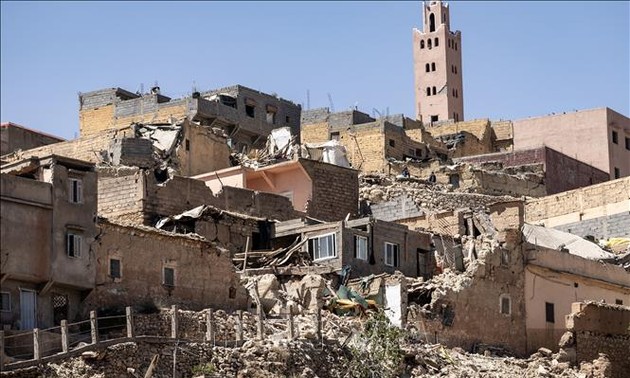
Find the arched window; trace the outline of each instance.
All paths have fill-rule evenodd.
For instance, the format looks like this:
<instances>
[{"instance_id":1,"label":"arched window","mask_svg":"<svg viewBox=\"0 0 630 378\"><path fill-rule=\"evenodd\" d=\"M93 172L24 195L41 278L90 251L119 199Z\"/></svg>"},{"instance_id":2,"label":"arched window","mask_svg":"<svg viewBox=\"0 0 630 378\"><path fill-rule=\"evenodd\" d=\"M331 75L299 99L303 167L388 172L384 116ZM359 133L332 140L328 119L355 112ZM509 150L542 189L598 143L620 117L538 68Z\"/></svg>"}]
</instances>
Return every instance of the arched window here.
<instances>
[{"instance_id":1,"label":"arched window","mask_svg":"<svg viewBox=\"0 0 630 378\"><path fill-rule=\"evenodd\" d=\"M427 86L426 91L427 96L430 96L431 94L431 89L432 88L428 87Z\"/></svg>"},{"instance_id":2,"label":"arched window","mask_svg":"<svg viewBox=\"0 0 630 378\"><path fill-rule=\"evenodd\" d=\"M429 30L430 32L434 32L435 30L435 17L433 13L431 13L429 19Z\"/></svg>"},{"instance_id":3,"label":"arched window","mask_svg":"<svg viewBox=\"0 0 630 378\"><path fill-rule=\"evenodd\" d=\"M426 63L425 68L426 72L430 72L430 67L429 63Z\"/></svg>"},{"instance_id":4,"label":"arched window","mask_svg":"<svg viewBox=\"0 0 630 378\"><path fill-rule=\"evenodd\" d=\"M439 40L436 36L435 40L435 44L434 42L435 47L438 47L439 45Z\"/></svg>"},{"instance_id":5,"label":"arched window","mask_svg":"<svg viewBox=\"0 0 630 378\"><path fill-rule=\"evenodd\" d=\"M434 85L432 88L432 94L435 95L436 95L436 88Z\"/></svg>"},{"instance_id":6,"label":"arched window","mask_svg":"<svg viewBox=\"0 0 630 378\"><path fill-rule=\"evenodd\" d=\"M436 70L436 65L433 61L433 63L431 63L431 70L434 71Z\"/></svg>"},{"instance_id":7,"label":"arched window","mask_svg":"<svg viewBox=\"0 0 630 378\"><path fill-rule=\"evenodd\" d=\"M427 45L428 49L431 49L432 47L432 40L429 38L427 41Z\"/></svg>"},{"instance_id":8,"label":"arched window","mask_svg":"<svg viewBox=\"0 0 630 378\"><path fill-rule=\"evenodd\" d=\"M421 40L420 43L420 48L423 49L425 48L425 44L424 40Z\"/></svg>"}]
</instances>

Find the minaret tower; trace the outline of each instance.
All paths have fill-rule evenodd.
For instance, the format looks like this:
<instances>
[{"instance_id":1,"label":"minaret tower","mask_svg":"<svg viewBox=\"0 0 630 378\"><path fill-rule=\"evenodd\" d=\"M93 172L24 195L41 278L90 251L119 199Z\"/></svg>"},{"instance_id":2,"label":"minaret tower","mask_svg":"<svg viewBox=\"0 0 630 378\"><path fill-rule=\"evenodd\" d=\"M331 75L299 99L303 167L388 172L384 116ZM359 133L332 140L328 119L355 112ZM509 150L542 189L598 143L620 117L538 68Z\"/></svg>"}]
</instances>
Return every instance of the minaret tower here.
<instances>
[{"instance_id":1,"label":"minaret tower","mask_svg":"<svg viewBox=\"0 0 630 378\"><path fill-rule=\"evenodd\" d=\"M449 5L440 1L423 1L423 31L413 28L413 44L416 118L427 125L433 122L446 120L463 121L464 117L462 76L461 31L451 32L450 27Z\"/></svg>"}]
</instances>

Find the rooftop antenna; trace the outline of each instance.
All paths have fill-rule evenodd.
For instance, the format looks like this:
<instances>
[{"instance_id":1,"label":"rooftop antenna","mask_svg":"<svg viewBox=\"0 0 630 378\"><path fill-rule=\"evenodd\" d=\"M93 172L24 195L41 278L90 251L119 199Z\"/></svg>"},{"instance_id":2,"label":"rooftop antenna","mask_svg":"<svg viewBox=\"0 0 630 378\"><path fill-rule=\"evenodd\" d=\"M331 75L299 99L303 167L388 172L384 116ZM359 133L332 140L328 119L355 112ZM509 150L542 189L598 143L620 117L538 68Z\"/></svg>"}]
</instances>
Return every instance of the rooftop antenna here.
<instances>
[{"instance_id":1,"label":"rooftop antenna","mask_svg":"<svg viewBox=\"0 0 630 378\"><path fill-rule=\"evenodd\" d=\"M328 98L329 102L330 110L333 114L335 111L334 105L331 94L329 93L327 93Z\"/></svg>"},{"instance_id":2,"label":"rooftop antenna","mask_svg":"<svg viewBox=\"0 0 630 378\"><path fill-rule=\"evenodd\" d=\"M308 88L306 91L307 102L306 107L307 110L310 110L310 91Z\"/></svg>"},{"instance_id":3,"label":"rooftop antenna","mask_svg":"<svg viewBox=\"0 0 630 378\"><path fill-rule=\"evenodd\" d=\"M200 93L197 90L196 83L193 79L192 93L192 97L194 98L198 98L200 97Z\"/></svg>"},{"instance_id":4,"label":"rooftop antenna","mask_svg":"<svg viewBox=\"0 0 630 378\"><path fill-rule=\"evenodd\" d=\"M371 109L373 110L373 114L378 114L380 119L381 117L382 119L382 115L380 111L379 111L375 108Z\"/></svg>"}]
</instances>

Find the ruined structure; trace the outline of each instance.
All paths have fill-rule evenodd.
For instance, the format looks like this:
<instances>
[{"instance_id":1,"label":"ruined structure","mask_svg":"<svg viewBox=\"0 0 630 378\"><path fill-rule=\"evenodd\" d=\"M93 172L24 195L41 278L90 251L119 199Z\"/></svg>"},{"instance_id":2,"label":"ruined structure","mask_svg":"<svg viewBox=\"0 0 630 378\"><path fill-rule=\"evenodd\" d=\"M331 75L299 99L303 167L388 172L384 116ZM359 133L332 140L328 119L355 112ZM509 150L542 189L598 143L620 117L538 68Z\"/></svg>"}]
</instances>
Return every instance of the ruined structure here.
<instances>
[{"instance_id":1,"label":"ruined structure","mask_svg":"<svg viewBox=\"0 0 630 378\"><path fill-rule=\"evenodd\" d=\"M97 206L96 200L97 180L93 164L60 156L54 155L37 159L33 158L1 167L1 218L2 302L1 323L9 329L26 329L51 327L59 324L62 319L74 319L77 315L80 303L86 293L94 288L95 258L92 244L98 231L94 222Z\"/></svg>"},{"instance_id":2,"label":"ruined structure","mask_svg":"<svg viewBox=\"0 0 630 378\"><path fill-rule=\"evenodd\" d=\"M81 135L85 136L101 130L126 128L133 123L168 124L184 118L197 122L204 126L222 128L229 136L231 145L238 151L246 151L250 148L264 146L265 139L272 129L281 126L290 126L295 135L299 135L300 107L289 101L242 86L238 85L201 93L196 91L189 97L178 99L172 99L161 94L159 86L152 88L150 94L132 93L120 88L110 88L79 94L80 105L79 118Z\"/></svg>"},{"instance_id":3,"label":"ruined structure","mask_svg":"<svg viewBox=\"0 0 630 378\"><path fill-rule=\"evenodd\" d=\"M94 253L97 258L95 266L95 287L82 304L85 313L94 309L104 312L115 312L127 306L131 306L137 311L149 311L178 304L182 308L199 310L209 306L228 310L245 309L248 302L245 290L240 284L234 270L229 251L196 235L183 235L150 227L100 219L98 225L100 232L94 247Z\"/></svg>"},{"instance_id":4,"label":"ruined structure","mask_svg":"<svg viewBox=\"0 0 630 378\"><path fill-rule=\"evenodd\" d=\"M410 277L429 277L433 274L435 262L431 253L430 234L412 231L405 227L394 223L368 218L355 219L357 220L325 223L309 222L301 219L277 223L271 244L277 246L288 245L298 237L304 242L303 250L308 252L314 263L332 267L334 271L340 271L345 266L349 266L352 277L360 277L385 272L392 273L399 271Z\"/></svg>"},{"instance_id":5,"label":"ruined structure","mask_svg":"<svg viewBox=\"0 0 630 378\"><path fill-rule=\"evenodd\" d=\"M1 156L20 150L25 150L45 145L62 142L64 139L35 130L30 129L20 125L10 122L0 124L0 156Z\"/></svg>"},{"instance_id":6,"label":"ruined structure","mask_svg":"<svg viewBox=\"0 0 630 378\"><path fill-rule=\"evenodd\" d=\"M462 52L461 54L461 31L451 31L450 22L449 5L440 1L424 1L423 6L423 30L413 29L413 42L416 118L426 125L445 120L463 121L464 117Z\"/></svg>"},{"instance_id":7,"label":"ruined structure","mask_svg":"<svg viewBox=\"0 0 630 378\"><path fill-rule=\"evenodd\" d=\"M256 168L239 166L195 176L194 178L204 181L209 188L215 193L219 193L225 186L250 189L261 192L274 193L288 198L296 211L304 212L310 217L326 221L333 221L343 219L349 214L353 217L357 216L358 196L358 172L353 169L307 159L300 159L288 161Z\"/></svg>"}]
</instances>

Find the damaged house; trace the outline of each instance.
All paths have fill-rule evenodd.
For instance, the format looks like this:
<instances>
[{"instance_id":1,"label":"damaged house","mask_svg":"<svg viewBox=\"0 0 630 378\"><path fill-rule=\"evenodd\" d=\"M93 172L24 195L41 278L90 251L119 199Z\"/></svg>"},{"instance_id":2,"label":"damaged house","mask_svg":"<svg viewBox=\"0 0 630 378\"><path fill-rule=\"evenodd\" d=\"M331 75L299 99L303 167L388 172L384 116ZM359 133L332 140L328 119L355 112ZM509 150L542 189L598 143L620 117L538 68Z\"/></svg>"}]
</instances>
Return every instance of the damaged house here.
<instances>
[{"instance_id":1,"label":"damaged house","mask_svg":"<svg viewBox=\"0 0 630 378\"><path fill-rule=\"evenodd\" d=\"M288 198L295 210L306 214L310 217L326 221L334 221L343 219L349 214L353 217L357 215L358 199L358 172L353 169L308 159L300 159L254 168L243 166L238 166L195 176L194 178L204 181L209 188L216 194L227 187L245 188L259 192L272 193Z\"/></svg>"},{"instance_id":2,"label":"damaged house","mask_svg":"<svg viewBox=\"0 0 630 378\"><path fill-rule=\"evenodd\" d=\"M619 263L618 258L602 250L595 244L572 235L523 223L523 203L514 202L493 205L488 212L494 230L485 229L483 233L466 236L458 236L465 251L469 248L475 253L465 255L463 273L448 264L438 264L450 269L428 281L414 285L409 290L410 311L408 320L426 340L477 351L489 348L523 356L531 354L543 345L555 351L564 329L564 316L571 313L571 302L593 300L621 304L627 303L630 292L629 274Z\"/></svg>"},{"instance_id":3,"label":"damaged house","mask_svg":"<svg viewBox=\"0 0 630 378\"><path fill-rule=\"evenodd\" d=\"M409 277L431 277L435 267L429 234L409 230L408 227L367 217L360 219L323 223L305 219L298 219L276 223L272 243L273 248L287 246L300 239L301 251L307 253L314 264L330 267L332 271L341 271L349 265L351 277L359 277L386 272L391 273L398 271Z\"/></svg>"},{"instance_id":4,"label":"damaged house","mask_svg":"<svg viewBox=\"0 0 630 378\"><path fill-rule=\"evenodd\" d=\"M5 328L21 330L52 327L60 324L61 319L73 319L77 316L80 303L88 292L94 288L96 257L92 245L97 232L95 221L97 206L96 200L97 180L93 163L52 155L38 159L33 158L1 166L1 261L2 303L1 322Z\"/></svg>"},{"instance_id":5,"label":"damaged house","mask_svg":"<svg viewBox=\"0 0 630 378\"><path fill-rule=\"evenodd\" d=\"M245 152L253 147L262 147L272 129L283 126L290 127L294 135L299 135L300 114L301 110L300 106L281 98L239 85L204 92L194 92L191 96L178 99L173 99L162 94L159 87L153 87L149 93L133 93L120 88L108 88L79 94L80 107L79 111L81 136L85 136L103 130L125 128L134 123L151 124L171 124L175 120L187 119L203 126L220 128L229 136L230 144L236 151Z\"/></svg>"}]
</instances>

